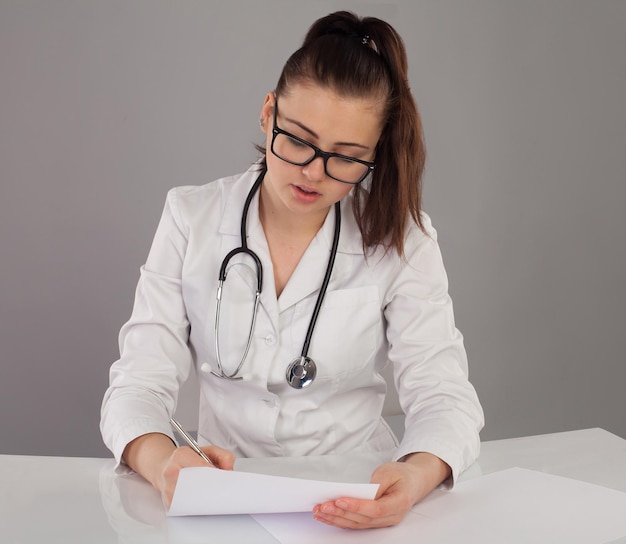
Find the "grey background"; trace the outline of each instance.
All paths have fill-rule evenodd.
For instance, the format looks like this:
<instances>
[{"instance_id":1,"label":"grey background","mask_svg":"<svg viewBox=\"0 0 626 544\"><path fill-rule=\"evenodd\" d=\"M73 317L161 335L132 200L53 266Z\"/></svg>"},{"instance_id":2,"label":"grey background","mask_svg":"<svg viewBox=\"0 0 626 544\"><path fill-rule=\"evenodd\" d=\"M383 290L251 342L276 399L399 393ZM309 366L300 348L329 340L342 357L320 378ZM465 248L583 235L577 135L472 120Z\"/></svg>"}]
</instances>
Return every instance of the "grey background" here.
<instances>
[{"instance_id":1,"label":"grey background","mask_svg":"<svg viewBox=\"0 0 626 544\"><path fill-rule=\"evenodd\" d=\"M459 326L466 338L471 375L485 408L487 420L483 440L598 426L626 437L625 275L626 131L626 1L403 0L394 2L320 1L207 2L186 0L0 0L0 453L93 456L108 455L98 435L99 409L110 363L117 358L117 332L130 313L139 267L144 261L169 187L182 184L199 184L245 169L256 156L252 144L262 140L256 123L264 95L275 83L282 65L314 19L340 7L385 18L403 35L409 53L411 85L422 113L429 153L424 204L438 229ZM186 389L179 417L193 427L194 384ZM389 399L387 414L397 410L397 401Z\"/></svg>"}]
</instances>

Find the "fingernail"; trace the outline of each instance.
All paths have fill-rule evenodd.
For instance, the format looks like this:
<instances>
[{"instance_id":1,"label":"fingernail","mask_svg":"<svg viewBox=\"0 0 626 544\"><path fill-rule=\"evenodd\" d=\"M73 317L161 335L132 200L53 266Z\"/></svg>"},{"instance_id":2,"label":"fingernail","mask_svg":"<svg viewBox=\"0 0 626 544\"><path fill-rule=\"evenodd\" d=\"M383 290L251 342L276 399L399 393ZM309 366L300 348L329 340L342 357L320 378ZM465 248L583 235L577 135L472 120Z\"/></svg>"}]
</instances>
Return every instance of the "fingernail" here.
<instances>
[{"instance_id":1,"label":"fingernail","mask_svg":"<svg viewBox=\"0 0 626 544\"><path fill-rule=\"evenodd\" d=\"M347 501L343 500L340 499L335 502L335 505L339 508L343 509L347 509L349 505L349 504Z\"/></svg>"},{"instance_id":2,"label":"fingernail","mask_svg":"<svg viewBox=\"0 0 626 544\"><path fill-rule=\"evenodd\" d=\"M334 508L332 505L326 504L321 507L321 511L324 513L328 514L332 514L334 512Z\"/></svg>"}]
</instances>

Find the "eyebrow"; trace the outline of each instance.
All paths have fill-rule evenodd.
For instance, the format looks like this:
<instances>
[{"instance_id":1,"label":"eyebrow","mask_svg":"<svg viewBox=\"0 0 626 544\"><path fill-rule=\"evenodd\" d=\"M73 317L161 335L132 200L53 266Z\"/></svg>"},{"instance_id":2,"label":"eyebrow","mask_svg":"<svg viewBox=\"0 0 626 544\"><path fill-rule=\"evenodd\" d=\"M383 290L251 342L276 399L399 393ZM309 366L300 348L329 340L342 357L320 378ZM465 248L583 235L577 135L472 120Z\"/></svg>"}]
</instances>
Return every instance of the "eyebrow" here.
<instances>
[{"instance_id":1,"label":"eyebrow","mask_svg":"<svg viewBox=\"0 0 626 544\"><path fill-rule=\"evenodd\" d=\"M289 122L297 126L315 138L319 140L319 135L305 125L298 121L287 117L285 117L285 121ZM369 147L359 143L351 142L337 142L333 145L340 146L344 146L355 147L366 150L370 149Z\"/></svg>"}]
</instances>

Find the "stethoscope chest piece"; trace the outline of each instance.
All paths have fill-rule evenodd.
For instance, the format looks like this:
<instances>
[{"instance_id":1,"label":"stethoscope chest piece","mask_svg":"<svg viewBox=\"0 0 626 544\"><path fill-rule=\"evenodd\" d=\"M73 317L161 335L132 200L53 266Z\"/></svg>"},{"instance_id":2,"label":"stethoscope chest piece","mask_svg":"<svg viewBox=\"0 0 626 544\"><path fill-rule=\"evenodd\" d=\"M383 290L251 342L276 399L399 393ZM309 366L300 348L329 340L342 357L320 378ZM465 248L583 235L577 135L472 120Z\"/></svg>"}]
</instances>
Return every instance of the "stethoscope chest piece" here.
<instances>
[{"instance_id":1,"label":"stethoscope chest piece","mask_svg":"<svg viewBox=\"0 0 626 544\"><path fill-rule=\"evenodd\" d=\"M302 389L307 387L312 383L316 376L317 371L315 362L310 358L306 356L301 356L294 359L288 366L286 372L286 380L291 387L297 389Z\"/></svg>"}]
</instances>

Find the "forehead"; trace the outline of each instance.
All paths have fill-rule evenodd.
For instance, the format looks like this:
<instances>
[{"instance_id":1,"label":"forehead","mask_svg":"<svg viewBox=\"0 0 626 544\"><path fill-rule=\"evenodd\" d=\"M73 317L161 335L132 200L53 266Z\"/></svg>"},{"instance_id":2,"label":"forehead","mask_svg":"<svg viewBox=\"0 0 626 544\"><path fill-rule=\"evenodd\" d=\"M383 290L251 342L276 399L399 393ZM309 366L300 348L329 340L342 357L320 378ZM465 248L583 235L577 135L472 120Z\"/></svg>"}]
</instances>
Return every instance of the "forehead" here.
<instances>
[{"instance_id":1,"label":"forehead","mask_svg":"<svg viewBox=\"0 0 626 544\"><path fill-rule=\"evenodd\" d=\"M384 106L384 100L376 97L359 97L347 96L339 94L332 89L311 83L292 85L288 90L277 97L279 103L278 110L281 118L296 121L321 136L336 137L340 140L349 137L353 138L358 136L362 139L378 139L383 124Z\"/></svg>"}]
</instances>

